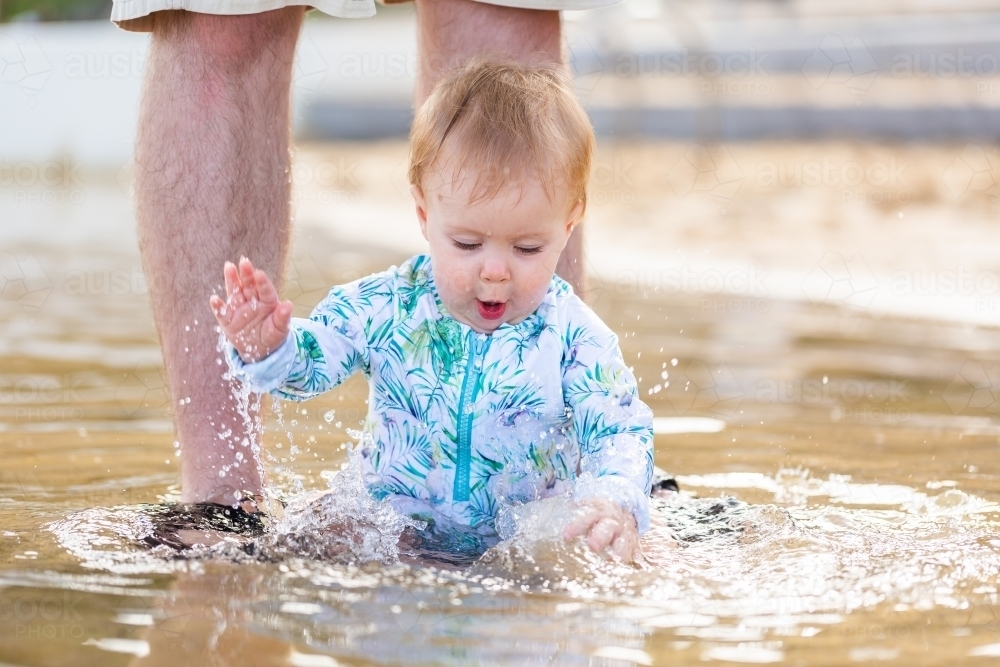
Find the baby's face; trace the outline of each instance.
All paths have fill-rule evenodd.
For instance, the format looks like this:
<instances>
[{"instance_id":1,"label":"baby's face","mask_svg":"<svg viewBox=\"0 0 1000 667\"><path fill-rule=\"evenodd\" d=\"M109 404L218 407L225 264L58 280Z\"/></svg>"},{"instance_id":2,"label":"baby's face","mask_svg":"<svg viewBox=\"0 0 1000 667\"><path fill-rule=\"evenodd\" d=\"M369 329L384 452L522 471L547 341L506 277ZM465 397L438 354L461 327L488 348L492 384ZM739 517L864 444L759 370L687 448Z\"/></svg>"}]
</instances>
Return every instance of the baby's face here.
<instances>
[{"instance_id":1,"label":"baby's face","mask_svg":"<svg viewBox=\"0 0 1000 667\"><path fill-rule=\"evenodd\" d=\"M455 180L450 169L442 168L427 173L423 186L412 189L423 234L429 243L436 287L446 308L453 317L482 333L490 333L504 323L516 324L532 313L544 298L560 255L572 230L582 215L582 203L571 205L565 191L554 187L551 200L536 178L507 186L494 197L470 203L475 176L466 174Z\"/></svg>"}]
</instances>

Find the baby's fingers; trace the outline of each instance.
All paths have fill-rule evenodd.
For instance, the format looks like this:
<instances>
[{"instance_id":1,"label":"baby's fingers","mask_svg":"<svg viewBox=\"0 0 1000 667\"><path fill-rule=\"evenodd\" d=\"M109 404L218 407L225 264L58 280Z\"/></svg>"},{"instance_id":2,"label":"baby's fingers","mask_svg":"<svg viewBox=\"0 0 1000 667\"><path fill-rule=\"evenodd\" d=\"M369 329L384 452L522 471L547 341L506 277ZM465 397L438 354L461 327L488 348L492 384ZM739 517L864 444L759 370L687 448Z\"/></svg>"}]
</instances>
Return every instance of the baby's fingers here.
<instances>
[{"instance_id":1,"label":"baby's fingers","mask_svg":"<svg viewBox=\"0 0 1000 667\"><path fill-rule=\"evenodd\" d=\"M636 558L636 547L635 542L632 537L623 532L612 544L611 551L617 558L626 563L633 562Z\"/></svg>"},{"instance_id":2,"label":"baby's fingers","mask_svg":"<svg viewBox=\"0 0 1000 667\"><path fill-rule=\"evenodd\" d=\"M284 335L288 332L293 309L293 305L291 301L284 301L277 304L272 317L272 322L276 331Z\"/></svg>"},{"instance_id":3,"label":"baby's fingers","mask_svg":"<svg viewBox=\"0 0 1000 667\"><path fill-rule=\"evenodd\" d=\"M232 262L226 261L224 265L224 273L225 285L227 297L232 298L232 296L241 291L242 287L240 283L239 274L237 268Z\"/></svg>"},{"instance_id":4,"label":"baby's fingers","mask_svg":"<svg viewBox=\"0 0 1000 667\"><path fill-rule=\"evenodd\" d=\"M260 331L260 341L265 354L269 354L279 347L288 338L292 308L290 300L279 303L263 322Z\"/></svg>"},{"instance_id":5,"label":"baby's fingers","mask_svg":"<svg viewBox=\"0 0 1000 667\"><path fill-rule=\"evenodd\" d=\"M258 293L255 273L255 269L249 259L242 257L239 263L239 274L243 289L243 296L248 302L259 298Z\"/></svg>"},{"instance_id":6,"label":"baby's fingers","mask_svg":"<svg viewBox=\"0 0 1000 667\"><path fill-rule=\"evenodd\" d=\"M618 538L621 533L621 526L619 522L609 517L605 517L598 522L591 530L588 540L588 546L596 553L601 553Z\"/></svg>"},{"instance_id":7,"label":"baby's fingers","mask_svg":"<svg viewBox=\"0 0 1000 667\"><path fill-rule=\"evenodd\" d=\"M564 539L568 540L576 538L589 532L591 527L601 516L593 508L587 508L586 510L578 512L574 518L564 529L563 534Z\"/></svg>"},{"instance_id":8,"label":"baby's fingers","mask_svg":"<svg viewBox=\"0 0 1000 667\"><path fill-rule=\"evenodd\" d=\"M228 302L227 306L229 311L234 311L245 302L242 285L237 267L232 263L227 261L224 266L224 272L226 287L226 291Z\"/></svg>"},{"instance_id":9,"label":"baby's fingers","mask_svg":"<svg viewBox=\"0 0 1000 667\"><path fill-rule=\"evenodd\" d=\"M282 342L288 333L293 306L290 301L279 302L268 321L268 334L269 342Z\"/></svg>"},{"instance_id":10,"label":"baby's fingers","mask_svg":"<svg viewBox=\"0 0 1000 667\"><path fill-rule=\"evenodd\" d=\"M223 328L227 327L232 319L233 308L229 307L226 302L216 295L212 295L210 298L210 306L212 309L218 322Z\"/></svg>"},{"instance_id":11,"label":"baby's fingers","mask_svg":"<svg viewBox=\"0 0 1000 667\"><path fill-rule=\"evenodd\" d=\"M277 303L279 299L277 292L272 282L266 273L262 270L256 269L254 273L258 296L262 303Z\"/></svg>"}]
</instances>

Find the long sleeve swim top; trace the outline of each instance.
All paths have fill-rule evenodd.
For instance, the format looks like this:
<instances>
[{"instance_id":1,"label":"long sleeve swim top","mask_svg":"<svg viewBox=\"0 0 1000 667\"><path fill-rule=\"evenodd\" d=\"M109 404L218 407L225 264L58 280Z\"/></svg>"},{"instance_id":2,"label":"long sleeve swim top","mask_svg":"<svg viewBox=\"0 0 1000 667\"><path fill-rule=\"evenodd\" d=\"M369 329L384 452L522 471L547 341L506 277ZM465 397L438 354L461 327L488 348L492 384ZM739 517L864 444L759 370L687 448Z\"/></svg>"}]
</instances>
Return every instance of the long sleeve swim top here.
<instances>
[{"instance_id":1,"label":"long sleeve swim top","mask_svg":"<svg viewBox=\"0 0 1000 667\"><path fill-rule=\"evenodd\" d=\"M634 376L623 360L616 335L555 275L540 306L521 323L500 325L492 334L481 334L450 316L436 291L430 257L419 255L398 266L333 289L307 319L294 318L288 339L264 360L245 364L231 346L226 357L234 374L252 390L295 400L307 399L336 386L360 370L369 381L369 406L361 446L363 477L370 494L378 498L394 495L419 499L450 520L466 527L491 529L500 507L571 492L574 498L607 497L634 514L641 533L649 527L648 495L653 473L652 412L639 398Z\"/></svg>"}]
</instances>

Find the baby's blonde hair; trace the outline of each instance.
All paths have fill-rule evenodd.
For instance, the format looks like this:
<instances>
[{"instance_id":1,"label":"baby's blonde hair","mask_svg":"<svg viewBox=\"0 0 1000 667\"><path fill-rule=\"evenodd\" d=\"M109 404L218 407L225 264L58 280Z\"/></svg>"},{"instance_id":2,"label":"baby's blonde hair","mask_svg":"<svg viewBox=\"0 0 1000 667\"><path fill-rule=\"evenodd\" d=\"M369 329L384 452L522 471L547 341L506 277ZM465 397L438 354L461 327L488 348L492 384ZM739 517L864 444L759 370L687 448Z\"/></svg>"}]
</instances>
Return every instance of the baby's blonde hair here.
<instances>
[{"instance_id":1,"label":"baby's blonde hair","mask_svg":"<svg viewBox=\"0 0 1000 667\"><path fill-rule=\"evenodd\" d=\"M457 164L452 165L456 177L469 167L473 167L477 178L472 191L473 201L492 198L509 183L522 183L530 177L537 177L550 200L559 187L567 189L571 207L578 201L586 206L586 189L594 148L594 133L588 117L564 77L554 68L474 59L443 77L416 115L410 134L410 160L408 174L410 183L422 187L423 179L441 155L446 141L456 149Z\"/></svg>"}]
</instances>

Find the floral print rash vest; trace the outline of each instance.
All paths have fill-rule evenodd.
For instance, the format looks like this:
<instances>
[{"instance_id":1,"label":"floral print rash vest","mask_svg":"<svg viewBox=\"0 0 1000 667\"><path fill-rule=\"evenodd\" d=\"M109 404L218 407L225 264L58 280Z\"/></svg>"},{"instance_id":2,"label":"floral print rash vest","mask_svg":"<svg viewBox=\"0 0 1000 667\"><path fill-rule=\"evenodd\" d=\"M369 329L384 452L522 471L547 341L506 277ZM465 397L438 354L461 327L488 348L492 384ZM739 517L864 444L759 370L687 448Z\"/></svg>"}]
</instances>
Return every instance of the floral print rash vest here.
<instances>
[{"instance_id":1,"label":"floral print rash vest","mask_svg":"<svg viewBox=\"0 0 1000 667\"><path fill-rule=\"evenodd\" d=\"M554 276L540 307L519 324L503 324L487 336L450 317L435 288L430 257L419 254L398 267L332 289L308 319L294 318L287 341L262 361L245 365L230 345L227 358L233 373L252 390L303 401L334 387L359 370L370 382L369 410L360 447L364 482L373 497L401 500L403 508L422 508L460 527L489 535L502 508L569 492L574 498L607 497L634 514L641 533L649 528L648 496L653 472L652 411L638 398L635 377L625 364L615 335L573 292L569 284Z\"/></svg>"}]
</instances>

